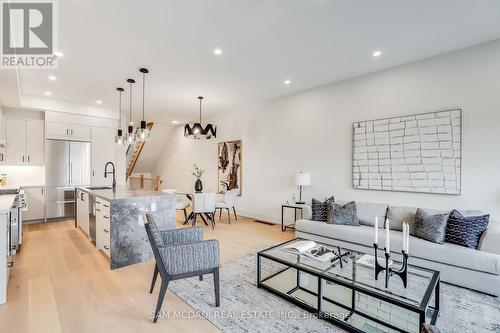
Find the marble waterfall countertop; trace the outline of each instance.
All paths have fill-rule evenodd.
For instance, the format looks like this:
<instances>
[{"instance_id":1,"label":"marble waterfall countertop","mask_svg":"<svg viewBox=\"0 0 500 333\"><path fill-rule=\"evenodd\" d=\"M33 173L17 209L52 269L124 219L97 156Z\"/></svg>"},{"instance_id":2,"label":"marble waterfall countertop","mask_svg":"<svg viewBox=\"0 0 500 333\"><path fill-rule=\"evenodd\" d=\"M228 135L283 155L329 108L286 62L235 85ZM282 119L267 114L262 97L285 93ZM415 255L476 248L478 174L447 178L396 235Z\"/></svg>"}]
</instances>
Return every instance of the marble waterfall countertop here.
<instances>
[{"instance_id":1,"label":"marble waterfall countertop","mask_svg":"<svg viewBox=\"0 0 500 333\"><path fill-rule=\"evenodd\" d=\"M90 189L93 187L76 187L80 190L88 193L92 195L108 201L124 199L144 197L149 197L164 196L168 195L167 193L155 191L143 190L137 190L129 189L125 186L117 186L116 190L110 189L100 189L96 190Z\"/></svg>"},{"instance_id":2,"label":"marble waterfall countertop","mask_svg":"<svg viewBox=\"0 0 500 333\"><path fill-rule=\"evenodd\" d=\"M154 217L157 225L160 230L171 229L176 229L176 195L162 192L139 190L133 190L123 187L117 187L115 191L111 189L93 189L86 187L77 187L78 190L86 192L90 195L101 199L109 201L109 233L111 269L119 268L149 260L153 255L145 229L143 217L145 213L151 213ZM96 218L96 230L101 229L99 218Z\"/></svg>"}]
</instances>

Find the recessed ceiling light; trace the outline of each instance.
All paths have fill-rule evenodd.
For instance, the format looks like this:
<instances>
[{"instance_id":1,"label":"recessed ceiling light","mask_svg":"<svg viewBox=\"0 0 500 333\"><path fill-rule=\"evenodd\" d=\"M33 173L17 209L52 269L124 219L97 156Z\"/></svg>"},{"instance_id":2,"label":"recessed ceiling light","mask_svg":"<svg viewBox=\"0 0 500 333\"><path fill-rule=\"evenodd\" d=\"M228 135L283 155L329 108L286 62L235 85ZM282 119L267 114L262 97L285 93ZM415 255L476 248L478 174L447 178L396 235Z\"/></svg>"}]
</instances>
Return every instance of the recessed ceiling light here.
<instances>
[{"instance_id":1,"label":"recessed ceiling light","mask_svg":"<svg viewBox=\"0 0 500 333\"><path fill-rule=\"evenodd\" d=\"M284 83L286 85L290 85L291 83L291 81L289 80L285 80Z\"/></svg>"},{"instance_id":2,"label":"recessed ceiling light","mask_svg":"<svg viewBox=\"0 0 500 333\"><path fill-rule=\"evenodd\" d=\"M170 122L174 125L180 124L179 123L179 121L175 120L173 120Z\"/></svg>"},{"instance_id":3,"label":"recessed ceiling light","mask_svg":"<svg viewBox=\"0 0 500 333\"><path fill-rule=\"evenodd\" d=\"M49 91L45 91L44 93L46 96L50 96L53 94Z\"/></svg>"},{"instance_id":4,"label":"recessed ceiling light","mask_svg":"<svg viewBox=\"0 0 500 333\"><path fill-rule=\"evenodd\" d=\"M214 52L215 55L222 55L223 52L222 49L218 48L215 48L213 52Z\"/></svg>"},{"instance_id":5,"label":"recessed ceiling light","mask_svg":"<svg viewBox=\"0 0 500 333\"><path fill-rule=\"evenodd\" d=\"M377 57L381 56L382 52L380 51L376 51L372 53L373 57Z\"/></svg>"},{"instance_id":6,"label":"recessed ceiling light","mask_svg":"<svg viewBox=\"0 0 500 333\"><path fill-rule=\"evenodd\" d=\"M96 104L102 104L102 101L100 100L96 100Z\"/></svg>"},{"instance_id":7,"label":"recessed ceiling light","mask_svg":"<svg viewBox=\"0 0 500 333\"><path fill-rule=\"evenodd\" d=\"M49 78L48 79L52 81L58 80L57 79L55 76L51 75L47 77Z\"/></svg>"},{"instance_id":8,"label":"recessed ceiling light","mask_svg":"<svg viewBox=\"0 0 500 333\"><path fill-rule=\"evenodd\" d=\"M58 57L62 57L65 55L61 52L54 52L54 56L55 55Z\"/></svg>"}]
</instances>

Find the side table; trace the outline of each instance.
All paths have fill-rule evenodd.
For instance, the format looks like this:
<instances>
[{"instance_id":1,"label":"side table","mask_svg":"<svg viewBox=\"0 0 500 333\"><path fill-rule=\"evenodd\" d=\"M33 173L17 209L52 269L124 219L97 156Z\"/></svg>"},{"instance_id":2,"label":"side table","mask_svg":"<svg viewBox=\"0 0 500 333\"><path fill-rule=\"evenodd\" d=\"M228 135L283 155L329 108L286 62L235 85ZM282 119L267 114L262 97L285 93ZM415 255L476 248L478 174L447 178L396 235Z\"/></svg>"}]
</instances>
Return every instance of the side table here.
<instances>
[{"instance_id":1,"label":"side table","mask_svg":"<svg viewBox=\"0 0 500 333\"><path fill-rule=\"evenodd\" d=\"M302 220L303 214L303 208L307 205L303 204L283 204L281 207L281 227L282 231L286 231L286 228L295 229L295 222L297 219L297 211L300 211L300 217ZM290 225L285 225L284 222L284 212L285 208L292 209L294 209L294 223Z\"/></svg>"}]
</instances>

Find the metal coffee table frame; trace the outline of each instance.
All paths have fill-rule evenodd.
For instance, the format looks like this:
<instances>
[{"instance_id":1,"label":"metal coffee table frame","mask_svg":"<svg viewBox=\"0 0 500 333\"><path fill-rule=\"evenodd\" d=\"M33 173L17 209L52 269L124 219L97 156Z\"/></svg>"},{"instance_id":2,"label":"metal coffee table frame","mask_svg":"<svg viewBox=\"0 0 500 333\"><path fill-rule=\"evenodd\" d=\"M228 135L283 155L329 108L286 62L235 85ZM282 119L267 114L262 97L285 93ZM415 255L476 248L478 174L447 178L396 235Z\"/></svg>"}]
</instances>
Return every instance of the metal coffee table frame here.
<instances>
[{"instance_id":1,"label":"metal coffee table frame","mask_svg":"<svg viewBox=\"0 0 500 333\"><path fill-rule=\"evenodd\" d=\"M421 329L426 317L426 312L429 307L433 312L430 322L431 326L435 324L439 315L440 301L440 272L416 266L412 266L426 271L433 272L420 306L410 304L390 296L383 292L378 292L360 285L354 282L350 282L346 279L330 275L323 274L293 262L282 259L266 253L266 252L290 243L306 239L300 238L296 238L258 252L257 257L257 287L267 290L295 304L325 320L327 320L343 328L350 332L365 333L347 322L350 317L354 313L372 321L399 332L408 332L400 328L385 322L368 314L355 309L355 291L403 308L418 314L419 318L419 329ZM322 280L329 281L352 290L352 301L350 307L323 296ZM296 286L286 293L273 288L264 284L264 282L291 268L297 269L297 279ZM332 315L322 311L322 300L330 302L351 312L344 320L333 317ZM287 267L263 279L262 278L262 257L281 264ZM318 294L300 286L300 272L304 272L318 278ZM315 296L318 298L317 309L305 303L298 300L290 294L299 289ZM433 292L435 293L434 306L429 305Z\"/></svg>"}]
</instances>

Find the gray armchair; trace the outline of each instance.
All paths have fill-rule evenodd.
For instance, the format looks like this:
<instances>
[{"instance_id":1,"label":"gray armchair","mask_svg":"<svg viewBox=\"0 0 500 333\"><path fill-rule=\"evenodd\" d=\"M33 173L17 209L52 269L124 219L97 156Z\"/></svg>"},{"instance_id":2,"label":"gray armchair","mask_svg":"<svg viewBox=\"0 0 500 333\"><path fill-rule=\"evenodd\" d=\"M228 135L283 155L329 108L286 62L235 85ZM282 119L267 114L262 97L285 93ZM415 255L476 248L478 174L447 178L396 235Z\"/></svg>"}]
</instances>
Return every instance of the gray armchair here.
<instances>
[{"instance_id":1,"label":"gray armchair","mask_svg":"<svg viewBox=\"0 0 500 333\"><path fill-rule=\"evenodd\" d=\"M159 231L152 215L148 213L144 217L146 230L154 255L156 262L150 290L152 294L159 273L160 274L162 282L153 322L156 323L158 318L168 285L169 281L186 278L194 276L199 276L201 281L204 274L213 274L214 278L215 299L216 307L220 306L219 275L219 246L217 240L209 240L203 241L203 230L198 227Z\"/></svg>"}]
</instances>

